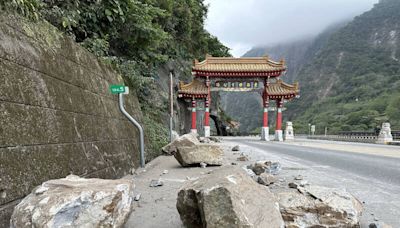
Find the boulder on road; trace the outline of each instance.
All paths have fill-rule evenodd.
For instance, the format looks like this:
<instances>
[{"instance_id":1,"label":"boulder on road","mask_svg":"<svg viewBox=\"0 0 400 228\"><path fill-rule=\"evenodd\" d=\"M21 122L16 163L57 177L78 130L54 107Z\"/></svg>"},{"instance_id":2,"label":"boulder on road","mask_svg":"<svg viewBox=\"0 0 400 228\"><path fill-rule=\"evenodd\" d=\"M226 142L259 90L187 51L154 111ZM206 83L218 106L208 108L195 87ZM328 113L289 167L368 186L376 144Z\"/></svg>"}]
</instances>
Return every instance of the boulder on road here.
<instances>
[{"instance_id":1,"label":"boulder on road","mask_svg":"<svg viewBox=\"0 0 400 228\"><path fill-rule=\"evenodd\" d=\"M178 193L177 208L184 226L190 228L226 228L259 227L278 228L285 226L276 201L272 193L264 186L260 185L255 182L245 173L243 169L231 166L215 170L212 174L203 177L197 180L186 183Z\"/></svg>"},{"instance_id":2,"label":"boulder on road","mask_svg":"<svg viewBox=\"0 0 400 228\"><path fill-rule=\"evenodd\" d=\"M237 145L233 147L232 150L233 151L240 151L240 149L239 145Z\"/></svg>"},{"instance_id":3,"label":"boulder on road","mask_svg":"<svg viewBox=\"0 0 400 228\"><path fill-rule=\"evenodd\" d=\"M253 170L256 175L261 175L259 174L265 173L274 174L274 175L278 174L281 169L281 166L279 162L263 161L259 161L255 163L248 166L248 168Z\"/></svg>"},{"instance_id":4,"label":"boulder on road","mask_svg":"<svg viewBox=\"0 0 400 228\"><path fill-rule=\"evenodd\" d=\"M178 162L183 166L188 166L199 165L200 163L204 163L208 165L222 165L224 152L220 147L216 145L204 144L199 144L194 146L186 147L177 147L177 151L174 155Z\"/></svg>"},{"instance_id":5,"label":"boulder on road","mask_svg":"<svg viewBox=\"0 0 400 228\"><path fill-rule=\"evenodd\" d=\"M11 220L11 228L38 227L48 228L53 227L61 228L64 227L122 227L131 211L131 207L133 199L133 190L134 186L131 180L126 179L114 180L92 179L87 179L72 175L65 178L47 181L35 189L15 207Z\"/></svg>"},{"instance_id":6,"label":"boulder on road","mask_svg":"<svg viewBox=\"0 0 400 228\"><path fill-rule=\"evenodd\" d=\"M277 195L279 199L280 209L287 227L346 227L353 228L359 227L359 220L363 210L362 205L356 198L343 189L335 189L317 186L307 186L303 188L299 187L299 192L294 192L278 193Z\"/></svg>"},{"instance_id":7,"label":"boulder on road","mask_svg":"<svg viewBox=\"0 0 400 228\"><path fill-rule=\"evenodd\" d=\"M262 173L258 178L258 183L263 185L268 186L276 182L277 180L278 179L274 176L270 174L264 173Z\"/></svg>"},{"instance_id":8,"label":"boulder on road","mask_svg":"<svg viewBox=\"0 0 400 228\"><path fill-rule=\"evenodd\" d=\"M200 142L197 137L199 136L195 133L190 133L181 136L174 140L169 144L163 147L162 150L165 154L170 155L172 155L177 152L177 148L180 147L188 147L200 144Z\"/></svg>"}]
</instances>

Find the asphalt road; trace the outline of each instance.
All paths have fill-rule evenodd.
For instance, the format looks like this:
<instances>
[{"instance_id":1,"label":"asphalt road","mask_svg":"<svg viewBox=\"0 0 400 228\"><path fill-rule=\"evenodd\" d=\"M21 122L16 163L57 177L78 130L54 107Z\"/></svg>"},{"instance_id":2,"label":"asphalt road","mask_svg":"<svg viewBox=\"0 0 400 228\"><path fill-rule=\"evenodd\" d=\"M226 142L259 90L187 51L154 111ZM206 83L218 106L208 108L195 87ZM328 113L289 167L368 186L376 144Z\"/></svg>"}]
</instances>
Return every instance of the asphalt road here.
<instances>
[{"instance_id":1,"label":"asphalt road","mask_svg":"<svg viewBox=\"0 0 400 228\"><path fill-rule=\"evenodd\" d=\"M256 148L280 155L286 155L298 158L307 161L316 163L320 165L325 165L355 174L368 178L371 178L391 184L400 185L400 158L396 158L376 155L348 152L303 146L274 143L260 143L259 140L239 138L234 141ZM379 152L380 147L376 147L377 155ZM390 146L394 148L398 148L400 156L400 147Z\"/></svg>"},{"instance_id":2,"label":"asphalt road","mask_svg":"<svg viewBox=\"0 0 400 228\"><path fill-rule=\"evenodd\" d=\"M370 222L384 222L393 226L393 228L400 228L400 147L355 143L349 143L303 140L291 143L267 142L263 142L255 138L236 138L224 138L224 140L241 145L250 155L259 159L272 159L277 160L285 165L282 166L301 167L297 173L305 176L313 184L331 187L345 188L359 199L364 205L364 213L361 219L362 227L367 227ZM293 173L287 178L292 178Z\"/></svg>"}]
</instances>

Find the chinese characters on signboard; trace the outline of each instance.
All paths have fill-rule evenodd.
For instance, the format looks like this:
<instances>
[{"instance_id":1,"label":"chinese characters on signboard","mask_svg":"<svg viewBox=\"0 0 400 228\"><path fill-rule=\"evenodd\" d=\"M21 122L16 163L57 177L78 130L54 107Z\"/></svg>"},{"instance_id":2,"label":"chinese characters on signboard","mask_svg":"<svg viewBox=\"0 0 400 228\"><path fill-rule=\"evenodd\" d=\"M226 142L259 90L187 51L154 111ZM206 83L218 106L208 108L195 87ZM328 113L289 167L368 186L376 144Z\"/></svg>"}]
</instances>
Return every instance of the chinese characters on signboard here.
<instances>
[{"instance_id":1,"label":"chinese characters on signboard","mask_svg":"<svg viewBox=\"0 0 400 228\"><path fill-rule=\"evenodd\" d=\"M221 81L216 81L214 85L215 88L224 88L243 89L255 89L259 88L259 82L257 81L239 81L235 82Z\"/></svg>"}]
</instances>

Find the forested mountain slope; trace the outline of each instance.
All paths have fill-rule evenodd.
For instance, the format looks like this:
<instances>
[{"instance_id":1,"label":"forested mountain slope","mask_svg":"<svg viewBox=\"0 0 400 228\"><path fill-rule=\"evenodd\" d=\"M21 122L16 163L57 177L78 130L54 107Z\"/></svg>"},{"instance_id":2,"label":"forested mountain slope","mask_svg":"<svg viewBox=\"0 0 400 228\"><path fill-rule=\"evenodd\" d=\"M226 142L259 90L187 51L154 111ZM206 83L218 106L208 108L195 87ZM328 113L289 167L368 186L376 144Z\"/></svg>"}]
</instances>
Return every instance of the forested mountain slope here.
<instances>
[{"instance_id":1,"label":"forested mountain slope","mask_svg":"<svg viewBox=\"0 0 400 228\"><path fill-rule=\"evenodd\" d=\"M302 41L265 48L256 48L248 52L245 56L257 56L268 55L275 58L286 58L289 70L282 79L289 82L300 81L301 93L300 98L286 104L287 110L283 116L286 121L293 120L298 132L306 133L309 123L317 125L317 133L323 133L324 129L328 126L328 133L336 133L340 131L367 131L372 131L380 126L382 122L389 121L395 130L400 128L400 1L394 0L384 0L375 5L371 10L355 18L351 22L338 24L329 28L312 41ZM228 114L236 114L231 117L240 120L249 118L247 113L229 112L231 105L239 106L235 100L245 104L247 99L258 99L253 95L247 95L244 99L228 98L226 106ZM255 113L251 117L256 124L251 127L257 127L261 107L254 106Z\"/></svg>"},{"instance_id":2,"label":"forested mountain slope","mask_svg":"<svg viewBox=\"0 0 400 228\"><path fill-rule=\"evenodd\" d=\"M385 0L375 5L372 10L357 17L340 30L333 34L309 64L305 65L298 76L301 85L302 97L289 105L290 117L305 128L309 123L316 124L318 129L321 133L326 125L332 132L355 130L372 130L385 121L391 122L394 128L400 128L400 9L400 1L394 0Z\"/></svg>"}]
</instances>

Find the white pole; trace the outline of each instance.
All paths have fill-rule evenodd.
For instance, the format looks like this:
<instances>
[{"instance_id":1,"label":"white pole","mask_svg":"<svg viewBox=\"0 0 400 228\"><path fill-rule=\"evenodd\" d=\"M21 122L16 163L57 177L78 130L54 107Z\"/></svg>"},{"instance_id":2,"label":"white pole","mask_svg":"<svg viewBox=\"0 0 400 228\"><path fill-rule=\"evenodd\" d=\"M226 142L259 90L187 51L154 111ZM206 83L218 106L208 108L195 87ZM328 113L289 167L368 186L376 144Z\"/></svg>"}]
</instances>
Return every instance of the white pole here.
<instances>
[{"instance_id":1,"label":"white pole","mask_svg":"<svg viewBox=\"0 0 400 228\"><path fill-rule=\"evenodd\" d=\"M140 164L143 169L145 166L144 145L145 147L144 140L144 132L142 126L125 110L124 105L124 101L123 96L125 95L121 93L119 95L119 106L120 110L129 120L131 122L138 128L140 136Z\"/></svg>"}]
</instances>

